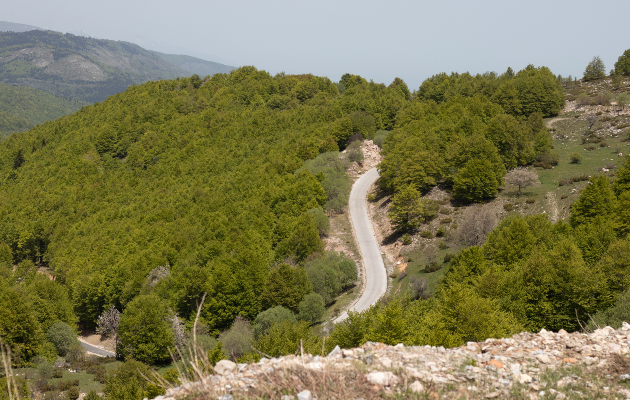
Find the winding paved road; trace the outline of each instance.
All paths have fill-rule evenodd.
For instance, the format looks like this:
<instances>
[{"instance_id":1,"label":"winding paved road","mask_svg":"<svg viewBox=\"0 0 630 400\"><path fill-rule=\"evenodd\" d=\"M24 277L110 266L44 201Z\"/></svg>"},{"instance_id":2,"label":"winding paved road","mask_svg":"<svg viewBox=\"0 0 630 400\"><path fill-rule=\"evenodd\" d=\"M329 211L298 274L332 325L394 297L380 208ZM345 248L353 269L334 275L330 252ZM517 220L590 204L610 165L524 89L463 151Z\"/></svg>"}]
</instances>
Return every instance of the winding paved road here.
<instances>
[{"instance_id":1,"label":"winding paved road","mask_svg":"<svg viewBox=\"0 0 630 400\"><path fill-rule=\"evenodd\" d=\"M115 353L100 348L87 343L86 342L80 341L81 345L89 352L101 357L115 357Z\"/></svg>"},{"instance_id":2,"label":"winding paved road","mask_svg":"<svg viewBox=\"0 0 630 400\"><path fill-rule=\"evenodd\" d=\"M364 290L360 298L349 310L359 312L366 310L375 303L385 294L387 287L387 276L381 253L372 226L367 209L367 196L370 186L378 179L379 175L377 169L373 168L367 172L356 181L352 188L349 201L349 207L352 224L359 247L360 253L363 260L364 269L366 280ZM344 320L348 316L347 312L344 312L332 322L338 323Z\"/></svg>"}]
</instances>

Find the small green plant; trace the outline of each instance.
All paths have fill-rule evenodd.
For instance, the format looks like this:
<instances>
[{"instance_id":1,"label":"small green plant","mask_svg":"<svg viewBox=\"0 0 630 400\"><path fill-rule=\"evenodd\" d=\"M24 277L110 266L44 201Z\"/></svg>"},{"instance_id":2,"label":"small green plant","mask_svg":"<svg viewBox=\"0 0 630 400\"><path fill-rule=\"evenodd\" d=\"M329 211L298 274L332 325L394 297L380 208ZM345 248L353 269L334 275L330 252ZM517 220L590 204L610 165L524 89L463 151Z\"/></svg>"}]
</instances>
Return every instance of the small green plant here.
<instances>
[{"instance_id":1,"label":"small green plant","mask_svg":"<svg viewBox=\"0 0 630 400\"><path fill-rule=\"evenodd\" d=\"M536 200L531 198L527 198L525 202L528 204L532 204L536 202Z\"/></svg>"},{"instance_id":2,"label":"small green plant","mask_svg":"<svg viewBox=\"0 0 630 400\"><path fill-rule=\"evenodd\" d=\"M445 231L443 227L444 226L440 226L437 231L435 236L438 237L444 237L445 235Z\"/></svg>"},{"instance_id":3,"label":"small green plant","mask_svg":"<svg viewBox=\"0 0 630 400\"><path fill-rule=\"evenodd\" d=\"M513 204L509 203L507 203L503 205L504 210L508 212L513 211L514 207Z\"/></svg>"},{"instance_id":4,"label":"small green plant","mask_svg":"<svg viewBox=\"0 0 630 400\"><path fill-rule=\"evenodd\" d=\"M448 247L447 243L443 240L441 240L438 246L439 249L443 250L448 248Z\"/></svg>"},{"instance_id":5,"label":"small green plant","mask_svg":"<svg viewBox=\"0 0 630 400\"><path fill-rule=\"evenodd\" d=\"M452 213L452 210L446 207L441 207L439 210L439 212L440 214L449 215Z\"/></svg>"},{"instance_id":6,"label":"small green plant","mask_svg":"<svg viewBox=\"0 0 630 400\"><path fill-rule=\"evenodd\" d=\"M410 235L406 233L402 236L402 241L403 245L410 245L412 243L412 239Z\"/></svg>"},{"instance_id":7,"label":"small green plant","mask_svg":"<svg viewBox=\"0 0 630 400\"><path fill-rule=\"evenodd\" d=\"M600 142L599 146L602 147L607 147L608 145L605 141L601 141L603 142Z\"/></svg>"},{"instance_id":8,"label":"small green plant","mask_svg":"<svg viewBox=\"0 0 630 400\"><path fill-rule=\"evenodd\" d=\"M452 218L445 218L441 220L440 219L440 224L448 224L452 222Z\"/></svg>"},{"instance_id":9,"label":"small green plant","mask_svg":"<svg viewBox=\"0 0 630 400\"><path fill-rule=\"evenodd\" d=\"M420 235L422 238L429 239L433 238L433 233L431 231L425 230L421 232Z\"/></svg>"},{"instance_id":10,"label":"small green plant","mask_svg":"<svg viewBox=\"0 0 630 400\"><path fill-rule=\"evenodd\" d=\"M374 202L376 200L376 196L372 193L369 193L367 197L367 200L370 202Z\"/></svg>"},{"instance_id":11,"label":"small green plant","mask_svg":"<svg viewBox=\"0 0 630 400\"><path fill-rule=\"evenodd\" d=\"M564 194L560 196L561 200L568 198L568 195Z\"/></svg>"},{"instance_id":12,"label":"small green plant","mask_svg":"<svg viewBox=\"0 0 630 400\"><path fill-rule=\"evenodd\" d=\"M444 256L443 261L444 263L448 263L449 262L453 259L454 255L455 254L450 253L446 253Z\"/></svg>"},{"instance_id":13,"label":"small green plant","mask_svg":"<svg viewBox=\"0 0 630 400\"><path fill-rule=\"evenodd\" d=\"M580 154L576 152L570 154L570 163L573 164L577 164L581 163L582 159L582 158L581 154Z\"/></svg>"},{"instance_id":14,"label":"small green plant","mask_svg":"<svg viewBox=\"0 0 630 400\"><path fill-rule=\"evenodd\" d=\"M597 148L594 146L589 146L585 148L585 150L590 151L594 150Z\"/></svg>"},{"instance_id":15,"label":"small green plant","mask_svg":"<svg viewBox=\"0 0 630 400\"><path fill-rule=\"evenodd\" d=\"M435 272L442 268L442 267L440 264L436 263L430 263L425 266L425 272L430 273Z\"/></svg>"}]
</instances>

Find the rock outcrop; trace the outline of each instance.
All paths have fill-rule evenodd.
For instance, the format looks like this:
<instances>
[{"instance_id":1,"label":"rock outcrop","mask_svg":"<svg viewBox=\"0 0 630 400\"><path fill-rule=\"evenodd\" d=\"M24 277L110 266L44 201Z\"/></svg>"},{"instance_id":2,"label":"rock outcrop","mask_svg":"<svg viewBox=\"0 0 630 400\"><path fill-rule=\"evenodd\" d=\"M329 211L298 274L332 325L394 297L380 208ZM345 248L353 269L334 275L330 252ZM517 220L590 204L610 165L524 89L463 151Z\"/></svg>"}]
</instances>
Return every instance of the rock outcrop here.
<instances>
[{"instance_id":1,"label":"rock outcrop","mask_svg":"<svg viewBox=\"0 0 630 400\"><path fill-rule=\"evenodd\" d=\"M522 333L506 339L489 339L483 342L472 342L457 348L422 346L387 345L369 342L358 348L342 350L336 347L327 357L307 355L264 359L254 364L234 364L226 361L215 368L215 374L206 376L198 382L189 382L179 387L168 389L166 395L157 399L164 400L188 398L236 399L240 398L315 399L377 399L399 394L405 396L432 396L430 398L580 398L587 393L593 399L598 392L602 397L623 399L630 398L630 391L626 388L630 382L630 325L625 322L620 330L606 327L590 334L542 331L536 334Z\"/></svg>"}]
</instances>

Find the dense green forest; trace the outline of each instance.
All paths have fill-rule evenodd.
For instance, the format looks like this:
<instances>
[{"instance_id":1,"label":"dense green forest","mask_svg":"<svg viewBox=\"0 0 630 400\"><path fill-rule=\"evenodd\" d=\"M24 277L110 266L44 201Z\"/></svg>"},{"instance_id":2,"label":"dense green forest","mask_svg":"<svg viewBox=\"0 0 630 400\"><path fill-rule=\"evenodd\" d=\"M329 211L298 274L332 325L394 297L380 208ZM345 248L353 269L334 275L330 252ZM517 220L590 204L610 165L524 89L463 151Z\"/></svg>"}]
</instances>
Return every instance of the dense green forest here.
<instances>
[{"instance_id":1,"label":"dense green forest","mask_svg":"<svg viewBox=\"0 0 630 400\"><path fill-rule=\"evenodd\" d=\"M247 66L229 74L218 74L205 81L197 77L135 85L109 99L5 140L0 146L0 241L3 245L0 321L0 335L14 347L16 359L25 361L46 350L45 332L57 321L94 328L100 315L112 306L123 312L121 327L130 314L129 307L149 307L182 319L189 327L203 293L208 293L202 312L202 325L213 336L230 327L237 315L252 321L263 310L281 305L306 321L336 293L356 281L356 267L340 254L321 254L327 211L333 212L350 189L339 152L358 131L367 136L394 125L395 115L408 101L404 90L375 83L347 84L341 96L337 85L324 77L272 75ZM165 346L137 358L157 363L169 357ZM43 314L37 302L46 302L57 311ZM33 285L49 285L42 298L32 289ZM54 281L43 279L36 269L53 275ZM26 315L32 325L13 323ZM173 344L174 336L167 334L164 344Z\"/></svg>"},{"instance_id":2,"label":"dense green forest","mask_svg":"<svg viewBox=\"0 0 630 400\"><path fill-rule=\"evenodd\" d=\"M328 233L328 215L344 209L351 184L345 172L350 160L339 152L361 138L384 138L380 190L393 196L400 230L414 231L414 219L425 212L419 195L437 185L451 191L460 204L478 203L497 194L507 170L548 157L552 142L542 118L558 113L565 102L560 80L546 68L529 66L515 74L511 69L501 75L440 74L429 79L413 94L398 77L387 87L347 73L338 83L310 75L272 75L249 66L203 79L195 77L135 85L107 100L0 142L0 337L13 347L15 363L25 365L40 355L50 360L73 351L60 346L56 338L70 327L106 329L107 318L118 321L119 352L127 361L105 386L111 399L129 383L122 378L126 370L141 368L132 358L152 365L169 361L169 347L186 344L203 297L197 338L212 363L227 356L246 362L295 352L299 342L313 355L337 345L351 348L367 341L451 346L531 329L577 330L581 321L612 306L630 284L625 272L629 257L630 161L618 171L616 180L595 175L574 206L571 219L552 224L545 215L513 216L503 220L482 245L465 248L455 255L434 296L420 288L393 296L333 327L325 341L318 320L337 295L357 283L356 265L343 254L323 251L322 237ZM145 381L138 398L152 394Z\"/></svg>"},{"instance_id":3,"label":"dense green forest","mask_svg":"<svg viewBox=\"0 0 630 400\"><path fill-rule=\"evenodd\" d=\"M46 121L55 119L72 113L80 109L86 103L59 98L47 93L33 88L0 84L0 138L4 138L11 133L25 131L33 127Z\"/></svg>"}]
</instances>

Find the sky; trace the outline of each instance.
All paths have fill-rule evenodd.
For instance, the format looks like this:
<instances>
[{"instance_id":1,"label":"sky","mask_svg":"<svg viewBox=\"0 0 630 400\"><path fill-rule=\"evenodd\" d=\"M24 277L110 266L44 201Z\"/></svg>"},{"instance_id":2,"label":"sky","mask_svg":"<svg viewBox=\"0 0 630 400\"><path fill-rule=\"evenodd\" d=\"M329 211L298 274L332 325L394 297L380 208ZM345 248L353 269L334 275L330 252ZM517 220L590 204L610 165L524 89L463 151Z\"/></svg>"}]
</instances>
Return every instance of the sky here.
<instances>
[{"instance_id":1,"label":"sky","mask_svg":"<svg viewBox=\"0 0 630 400\"><path fill-rule=\"evenodd\" d=\"M504 72L509 66L518 71L530 64L549 67L556 75L581 77L586 66L594 56L600 56L609 72L619 56L630 47L630 1L539 0L521 1L477 0L424 1L326 0L313 1L291 0L109 0L105 1L65 0L4 0L0 12L0 20L27 24L59 31L76 33L85 32L93 37L134 42L152 50L190 55L235 66L251 65L274 74L284 71L288 74L310 73L337 81L345 73L357 74L369 80L388 84L396 77L401 77L413 91L427 78L441 72L458 72L483 73L487 71Z\"/></svg>"}]
</instances>

